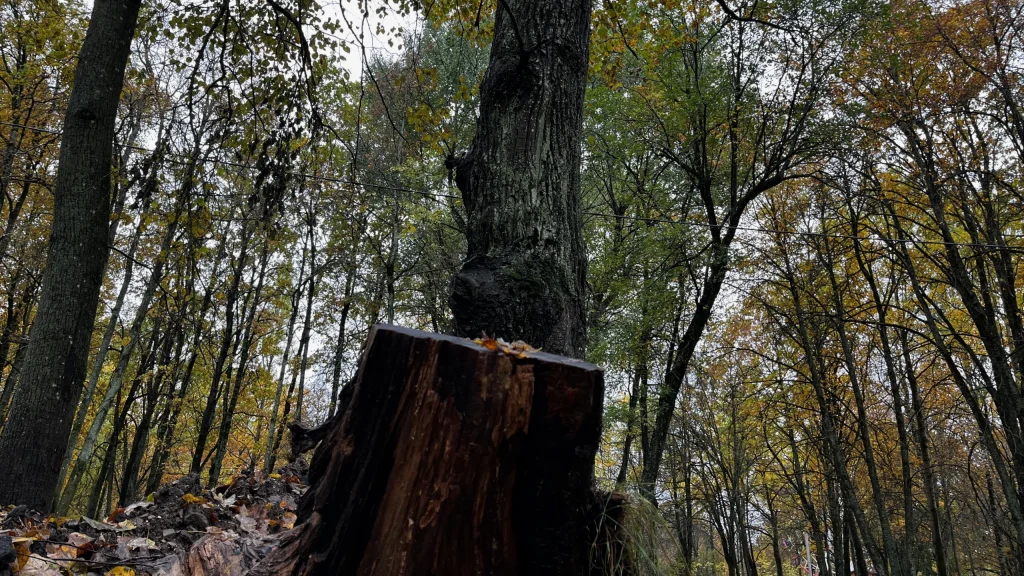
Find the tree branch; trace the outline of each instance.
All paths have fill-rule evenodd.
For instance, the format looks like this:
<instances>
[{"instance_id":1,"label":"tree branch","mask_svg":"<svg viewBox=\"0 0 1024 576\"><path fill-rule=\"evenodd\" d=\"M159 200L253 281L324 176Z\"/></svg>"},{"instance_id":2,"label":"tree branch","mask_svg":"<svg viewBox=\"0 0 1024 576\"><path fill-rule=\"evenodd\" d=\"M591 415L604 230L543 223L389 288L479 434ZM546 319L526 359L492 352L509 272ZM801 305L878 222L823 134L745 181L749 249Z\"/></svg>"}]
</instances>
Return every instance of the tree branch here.
<instances>
[{"instance_id":1,"label":"tree branch","mask_svg":"<svg viewBox=\"0 0 1024 576\"><path fill-rule=\"evenodd\" d=\"M515 16L508 5L506 0L498 0L499 8L504 10L510 19L513 32L518 43L521 54L526 54L528 51L525 44L523 36L522 36Z\"/></svg>"},{"instance_id":2,"label":"tree branch","mask_svg":"<svg viewBox=\"0 0 1024 576\"><path fill-rule=\"evenodd\" d=\"M743 16L739 14L727 4L725 0L716 0L716 2L721 9L730 19L745 22L757 23L777 30L788 32L792 32L795 31L791 28L777 24L751 16Z\"/></svg>"}]
</instances>

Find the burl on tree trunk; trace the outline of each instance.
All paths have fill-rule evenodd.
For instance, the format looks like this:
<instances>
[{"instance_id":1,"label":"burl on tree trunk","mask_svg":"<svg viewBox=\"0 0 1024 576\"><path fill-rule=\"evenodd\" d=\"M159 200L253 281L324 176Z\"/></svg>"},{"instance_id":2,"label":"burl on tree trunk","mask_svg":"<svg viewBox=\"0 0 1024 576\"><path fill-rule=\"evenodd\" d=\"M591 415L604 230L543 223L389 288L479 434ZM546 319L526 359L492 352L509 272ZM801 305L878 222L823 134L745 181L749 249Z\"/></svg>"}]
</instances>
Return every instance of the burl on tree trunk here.
<instances>
[{"instance_id":1,"label":"burl on tree trunk","mask_svg":"<svg viewBox=\"0 0 1024 576\"><path fill-rule=\"evenodd\" d=\"M480 87L479 116L472 145L462 158L450 158L446 165L455 170L455 183L460 191L466 215L467 255L461 271L453 278L449 301L457 333L475 338L484 333L522 340L553 353L583 357L585 341L586 252L583 239L580 189L584 99L587 78L592 0L500 0L496 7L493 40L488 68Z\"/></svg>"},{"instance_id":2,"label":"burl on tree trunk","mask_svg":"<svg viewBox=\"0 0 1024 576\"><path fill-rule=\"evenodd\" d=\"M335 418L313 457L310 470L311 487L300 506L300 524L285 537L280 547L255 570L257 574L410 576L417 575L581 575L587 573L594 459L600 436L604 373L590 363L544 353L510 354L459 338L382 325L372 327L347 407Z\"/></svg>"}]
</instances>

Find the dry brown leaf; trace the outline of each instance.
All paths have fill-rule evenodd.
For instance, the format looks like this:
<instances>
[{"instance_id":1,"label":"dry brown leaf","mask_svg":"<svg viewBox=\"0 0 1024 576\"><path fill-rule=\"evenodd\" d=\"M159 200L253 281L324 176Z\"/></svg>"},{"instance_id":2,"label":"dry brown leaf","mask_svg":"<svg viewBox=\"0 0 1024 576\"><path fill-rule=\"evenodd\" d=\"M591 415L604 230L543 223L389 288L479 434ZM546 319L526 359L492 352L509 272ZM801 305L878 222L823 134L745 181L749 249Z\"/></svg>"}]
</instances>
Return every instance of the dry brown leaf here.
<instances>
[{"instance_id":1,"label":"dry brown leaf","mask_svg":"<svg viewBox=\"0 0 1024 576\"><path fill-rule=\"evenodd\" d=\"M290 512L286 512L282 517L281 524L282 528L287 530L293 528L297 519L297 514Z\"/></svg>"},{"instance_id":2,"label":"dry brown leaf","mask_svg":"<svg viewBox=\"0 0 1024 576\"><path fill-rule=\"evenodd\" d=\"M45 547L47 557L53 560L67 560L76 558L78 555L78 549L74 546L65 544L47 543Z\"/></svg>"},{"instance_id":3,"label":"dry brown leaf","mask_svg":"<svg viewBox=\"0 0 1024 576\"><path fill-rule=\"evenodd\" d=\"M21 563L18 572L18 576L63 576L60 566L49 560L37 555L33 554L25 558L25 562ZM19 555L19 563L21 561Z\"/></svg>"}]
</instances>

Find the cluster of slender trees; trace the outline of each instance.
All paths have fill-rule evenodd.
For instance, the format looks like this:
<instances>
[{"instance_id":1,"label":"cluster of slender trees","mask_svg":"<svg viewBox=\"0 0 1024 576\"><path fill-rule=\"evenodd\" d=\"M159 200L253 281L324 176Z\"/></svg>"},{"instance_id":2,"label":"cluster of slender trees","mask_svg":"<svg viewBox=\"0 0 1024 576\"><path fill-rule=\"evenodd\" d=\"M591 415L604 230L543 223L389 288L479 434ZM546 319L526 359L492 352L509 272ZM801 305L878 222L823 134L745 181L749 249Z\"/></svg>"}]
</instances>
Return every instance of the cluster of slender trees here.
<instances>
[{"instance_id":1,"label":"cluster of slender trees","mask_svg":"<svg viewBox=\"0 0 1024 576\"><path fill-rule=\"evenodd\" d=\"M1018 126L1021 92L1015 65L1022 6L1015 2L907 3L859 7L841 23L836 11L785 19L741 13L707 21L704 38L694 26L688 47L663 58L658 68L640 44L628 45L616 76L628 91L591 92L594 150L591 186L605 207L594 223L599 268L592 277L591 353L621 370L620 426L608 431L607 481L653 495L679 544L677 556L685 573L711 573L724 564L729 574L786 573L796 568L822 574L1015 573L1021 566L1019 447L1021 375L1018 370L1021 140ZM797 75L787 80L774 43L769 54L757 53L765 39L807 38L806 51L788 48L784 60ZM743 215L730 223L724 207L738 206ZM670 88L650 88L651 77ZM730 104L717 109L723 90ZM728 252L714 253L728 239Z\"/></svg>"},{"instance_id":2,"label":"cluster of slender trees","mask_svg":"<svg viewBox=\"0 0 1024 576\"><path fill-rule=\"evenodd\" d=\"M4 0L0 10L3 93L0 111L0 297L0 461L19 463L0 478L0 499L92 515L143 497L165 481L194 471L212 486L246 469L273 470L287 453L289 421L320 422L336 412L369 325L382 321L471 336L484 332L593 361L607 370L605 433L596 469L600 484L657 503L658 547L636 551L635 571L702 574L1014 574L1024 569L1024 326L1020 297L1024 91L1018 67L1023 5L1015 0L783 3L704 1L529 2L342 5L339 13L307 2L93 4L91 20L82 5ZM394 32L374 18L383 13L408 25Z\"/></svg>"},{"instance_id":3,"label":"cluster of slender trees","mask_svg":"<svg viewBox=\"0 0 1024 576\"><path fill-rule=\"evenodd\" d=\"M398 88L403 79L428 91L436 102L449 101L457 91L466 110L451 122L464 134L473 124L470 86L440 86L416 72L454 51L453 36L429 33L399 62L363 51L363 78L353 81L345 66L326 68L311 33L300 36L310 51L292 50L286 41L300 37L289 20L265 14L255 5L220 14L218 5L144 13L123 78L109 99L110 167L93 178L63 160L61 154L96 164L72 151L65 108L74 109L73 85L92 107L97 95L85 82L71 83L86 24L82 6L41 6L34 2L11 2L4 11L9 114L4 113L5 285L11 290L4 320L5 370L0 413L9 461L20 462L21 472L5 485L5 499L91 514L143 497L169 478L188 472L201 473L211 485L241 469L273 469L287 452L286 425L294 420L320 421L335 411L339 392L352 373L363 336L371 323L407 320L436 331L448 326L445 282L460 262L456 255L462 240L438 218L452 203L440 159L427 174L419 135L409 129L396 141L394 118L409 122L410 97ZM451 73L465 83L478 81L483 61L479 49ZM61 337L60 345L40 344L42 368L31 365L32 330ZM86 110L82 148L97 154L96 120ZM90 288L99 302L93 318L75 318ZM102 236L79 244L73 236L97 232L83 217L102 217ZM66 295L47 296L43 264L51 247L46 272ZM48 300L60 305L49 328L38 323ZM60 173L73 174L74 191L62 192ZM73 199L62 225L58 198ZM91 261L102 269L94 278L81 269ZM102 201L83 196L86 187L103 196ZM103 20L95 6L90 32ZM319 74L314 93L306 75ZM89 71L89 80L106 81L99 72ZM61 246L82 252L58 255ZM78 57L80 76L89 61ZM322 50L341 50L325 41ZM416 289L422 298L404 297Z\"/></svg>"}]
</instances>

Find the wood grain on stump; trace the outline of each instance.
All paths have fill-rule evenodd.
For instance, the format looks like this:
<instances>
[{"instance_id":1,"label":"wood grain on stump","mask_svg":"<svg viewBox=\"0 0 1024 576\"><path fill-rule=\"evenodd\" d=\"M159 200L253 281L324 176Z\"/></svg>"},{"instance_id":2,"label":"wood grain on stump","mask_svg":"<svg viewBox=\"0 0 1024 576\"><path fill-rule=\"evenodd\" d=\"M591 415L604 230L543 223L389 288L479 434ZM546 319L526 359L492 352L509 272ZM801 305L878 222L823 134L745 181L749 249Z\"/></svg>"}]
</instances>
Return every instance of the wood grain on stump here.
<instances>
[{"instance_id":1,"label":"wood grain on stump","mask_svg":"<svg viewBox=\"0 0 1024 576\"><path fill-rule=\"evenodd\" d=\"M324 575L569 575L586 573L588 562L587 509L602 414L603 373L590 363L543 353L521 356L492 350L463 339L378 324L371 329L348 405L333 422L310 462L310 489L300 506L300 523L258 569L261 574Z\"/></svg>"}]
</instances>

